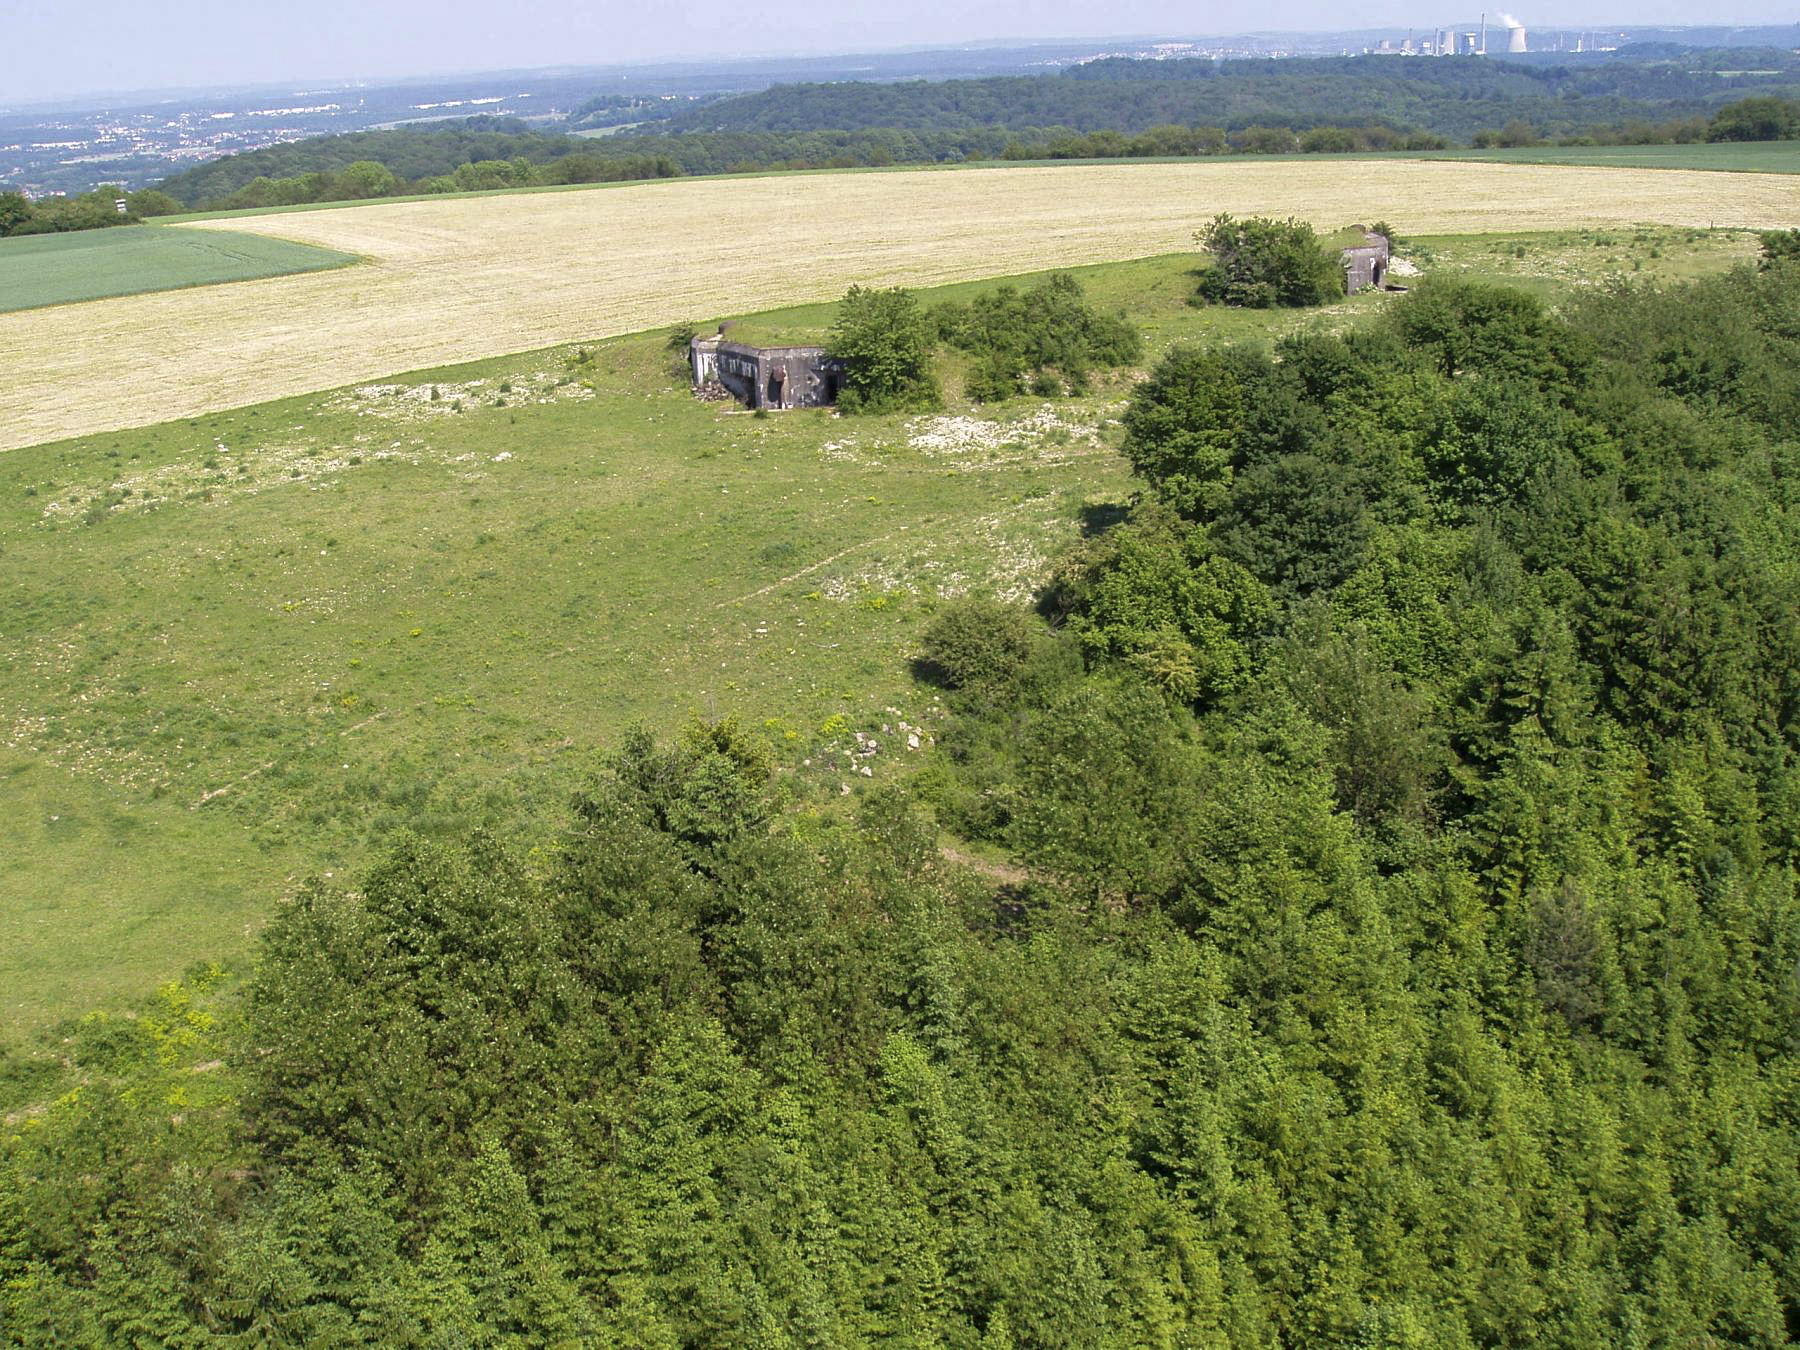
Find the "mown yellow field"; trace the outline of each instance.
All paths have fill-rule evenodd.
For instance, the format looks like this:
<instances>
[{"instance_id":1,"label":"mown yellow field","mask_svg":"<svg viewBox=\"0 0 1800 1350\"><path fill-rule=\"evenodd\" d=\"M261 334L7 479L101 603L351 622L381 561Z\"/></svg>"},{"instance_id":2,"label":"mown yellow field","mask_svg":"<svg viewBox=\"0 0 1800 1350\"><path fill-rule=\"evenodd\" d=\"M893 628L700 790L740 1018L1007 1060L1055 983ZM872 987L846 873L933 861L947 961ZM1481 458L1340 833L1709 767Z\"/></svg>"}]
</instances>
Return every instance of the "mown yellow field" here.
<instances>
[{"instance_id":1,"label":"mown yellow field","mask_svg":"<svg viewBox=\"0 0 1800 1350\"><path fill-rule=\"evenodd\" d=\"M1441 162L1225 162L1187 164L1035 167L670 181L574 192L386 204L209 222L205 228L263 233L362 254L371 262L353 269L106 300L0 316L0 449L158 421L479 357L836 295L852 282L922 284L1183 250L1197 225L1215 213L1299 215L1325 227L1382 217L1409 233L1545 229L1592 223L1786 227L1800 219L1800 176Z\"/></svg>"}]
</instances>

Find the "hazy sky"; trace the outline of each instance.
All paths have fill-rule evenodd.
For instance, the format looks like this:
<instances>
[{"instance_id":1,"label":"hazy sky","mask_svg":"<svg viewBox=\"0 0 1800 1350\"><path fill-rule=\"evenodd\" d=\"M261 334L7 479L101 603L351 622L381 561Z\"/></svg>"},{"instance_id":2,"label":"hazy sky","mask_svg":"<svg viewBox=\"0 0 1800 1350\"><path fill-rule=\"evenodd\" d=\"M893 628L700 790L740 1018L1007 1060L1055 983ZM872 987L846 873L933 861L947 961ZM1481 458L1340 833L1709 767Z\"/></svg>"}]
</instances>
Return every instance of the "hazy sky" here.
<instances>
[{"instance_id":1,"label":"hazy sky","mask_svg":"<svg viewBox=\"0 0 1800 1350\"><path fill-rule=\"evenodd\" d=\"M1086 37L1107 34L1193 34L1342 28L1350 11L1332 0L1282 0L1260 7L1214 3L1180 7L1156 0L1116 0L1098 7L1089 0L841 0L837 3L743 7L689 0L302 0L0 0L0 105L89 92L381 76L751 53L838 52L1002 38ZM1735 0L1729 9L1702 9L1674 0L1593 0L1564 7L1558 0L1556 24L1793 22L1794 13L1770 0ZM1420 27L1475 17L1482 0L1374 0L1358 13L1360 22ZM1549 27L1553 18L1518 0L1515 9L1526 26Z\"/></svg>"}]
</instances>

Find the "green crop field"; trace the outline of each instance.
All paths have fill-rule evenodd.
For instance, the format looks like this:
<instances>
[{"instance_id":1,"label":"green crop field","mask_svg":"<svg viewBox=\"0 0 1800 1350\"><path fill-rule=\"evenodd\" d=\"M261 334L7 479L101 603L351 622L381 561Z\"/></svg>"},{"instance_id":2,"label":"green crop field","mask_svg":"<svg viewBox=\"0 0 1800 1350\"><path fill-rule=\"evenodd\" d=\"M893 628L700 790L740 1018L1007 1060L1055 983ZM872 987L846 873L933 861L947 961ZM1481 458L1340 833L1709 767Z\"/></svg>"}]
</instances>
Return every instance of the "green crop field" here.
<instances>
[{"instance_id":1,"label":"green crop field","mask_svg":"<svg viewBox=\"0 0 1800 1350\"><path fill-rule=\"evenodd\" d=\"M0 240L0 312L336 268L354 263L357 258L345 253L269 237L157 226L128 227Z\"/></svg>"},{"instance_id":2,"label":"green crop field","mask_svg":"<svg viewBox=\"0 0 1800 1350\"><path fill-rule=\"evenodd\" d=\"M1650 168L1791 174L1800 172L1800 141L1773 142L1626 146L1547 146L1479 151L1456 151L1406 157L1504 163L1610 167L1634 169Z\"/></svg>"},{"instance_id":3,"label":"green crop field","mask_svg":"<svg viewBox=\"0 0 1800 1350\"><path fill-rule=\"evenodd\" d=\"M196 960L241 956L252 931L309 871L343 872L401 827L446 834L485 822L546 843L567 797L633 722L667 734L691 713L744 715L776 745L789 791L820 810L917 762L899 722L931 735L936 695L909 672L918 632L941 598L969 591L1022 595L1041 583L1057 554L1134 490L1117 448L1127 375L1100 381L1090 397L972 409L958 395L957 357L947 357L948 412L934 417L838 418L824 409L764 417L694 401L661 332L521 354L156 426L19 449L0 457L0 548L6 563L0 642L0 803L9 845L0 855L0 1041L33 1034L91 1006L123 1006ZM1753 253L1753 235L1664 230L1422 239L1412 250L1432 268L1507 278L1545 292L1612 275L1691 275ZM1180 341L1266 337L1306 325L1343 326L1377 315L1387 298L1367 295L1320 312L1253 313L1190 308L1197 258L1177 255L1076 270L1098 308L1130 313L1154 354ZM826 331L833 305L754 315L743 327L801 339ZM866 778L846 758L858 730L881 742ZM967 296L985 281L925 292L926 300ZM725 316L670 313L703 324Z\"/></svg>"}]
</instances>

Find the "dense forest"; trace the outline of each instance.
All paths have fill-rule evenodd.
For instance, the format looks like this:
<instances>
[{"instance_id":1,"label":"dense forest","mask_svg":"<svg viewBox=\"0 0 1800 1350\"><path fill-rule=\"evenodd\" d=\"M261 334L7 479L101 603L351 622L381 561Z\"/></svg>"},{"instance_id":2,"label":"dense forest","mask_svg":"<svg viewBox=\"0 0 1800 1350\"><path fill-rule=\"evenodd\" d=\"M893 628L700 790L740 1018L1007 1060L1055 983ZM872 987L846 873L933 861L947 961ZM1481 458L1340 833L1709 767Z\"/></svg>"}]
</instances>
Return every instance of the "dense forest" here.
<instances>
[{"instance_id":1,"label":"dense forest","mask_svg":"<svg viewBox=\"0 0 1800 1350\"><path fill-rule=\"evenodd\" d=\"M610 155L605 166L593 162L593 141L565 134L535 131L516 118L478 118L312 138L222 158L173 175L158 185L162 191L191 206L252 207L389 195L400 191L449 192L622 178L672 176L678 169L636 148ZM370 181L345 181L348 169L374 165L385 172Z\"/></svg>"},{"instance_id":2,"label":"dense forest","mask_svg":"<svg viewBox=\"0 0 1800 1350\"><path fill-rule=\"evenodd\" d=\"M944 603L922 636L918 663L953 713L919 778L825 806L735 718L695 722L675 745L637 733L541 839L409 839L352 884L320 878L275 913L248 973L201 967L129 1018L90 1015L71 1030L64 1067L16 1055L0 1066L0 1318L15 1344L1257 1346L1785 1345L1800 1336L1800 451L1800 267L1776 239L1767 265L1681 286L1594 289L1555 314L1519 291L1432 277L1362 330L1168 353L1123 410L1123 449L1141 484L1128 510L1099 510L1034 610L978 598ZM939 852L943 832L1006 861L964 866ZM1010 329L1017 298L981 322Z\"/></svg>"},{"instance_id":3,"label":"dense forest","mask_svg":"<svg viewBox=\"0 0 1800 1350\"><path fill-rule=\"evenodd\" d=\"M857 82L786 85L681 111L656 129L673 133L849 131L888 127L922 131L1052 127L1132 134L1163 124L1218 126L1230 131L1259 124L1293 127L1378 124L1466 141L1480 130L1523 119L1547 136L1587 133L1633 121L1704 120L1721 105L1753 94L1800 94L1800 65L1791 51L1688 52L1675 59L1537 63L1497 59L1406 60L1389 57L1214 61L1099 60L1053 75L884 84Z\"/></svg>"}]
</instances>

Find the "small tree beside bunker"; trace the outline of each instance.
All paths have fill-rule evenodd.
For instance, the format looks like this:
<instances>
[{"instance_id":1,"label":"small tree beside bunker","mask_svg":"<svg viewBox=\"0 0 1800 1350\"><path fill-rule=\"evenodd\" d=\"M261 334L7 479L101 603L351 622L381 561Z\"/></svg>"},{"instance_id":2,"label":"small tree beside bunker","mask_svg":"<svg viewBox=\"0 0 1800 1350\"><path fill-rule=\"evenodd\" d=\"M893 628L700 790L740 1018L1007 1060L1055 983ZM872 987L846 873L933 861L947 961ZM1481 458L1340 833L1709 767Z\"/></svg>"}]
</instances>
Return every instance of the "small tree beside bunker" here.
<instances>
[{"instance_id":1,"label":"small tree beside bunker","mask_svg":"<svg viewBox=\"0 0 1800 1350\"><path fill-rule=\"evenodd\" d=\"M914 296L903 288L875 289L853 284L842 300L827 346L830 356L844 362L843 382L838 402L844 412L876 412L937 408L941 396L930 362L935 343L933 332Z\"/></svg>"},{"instance_id":2,"label":"small tree beside bunker","mask_svg":"<svg viewBox=\"0 0 1800 1350\"><path fill-rule=\"evenodd\" d=\"M1240 220L1222 212L1194 237L1214 257L1214 264L1201 278L1198 295L1204 301L1248 308L1307 307L1329 303L1345 295L1344 273L1338 259L1327 252L1311 224L1294 217L1283 221L1257 217Z\"/></svg>"}]
</instances>

